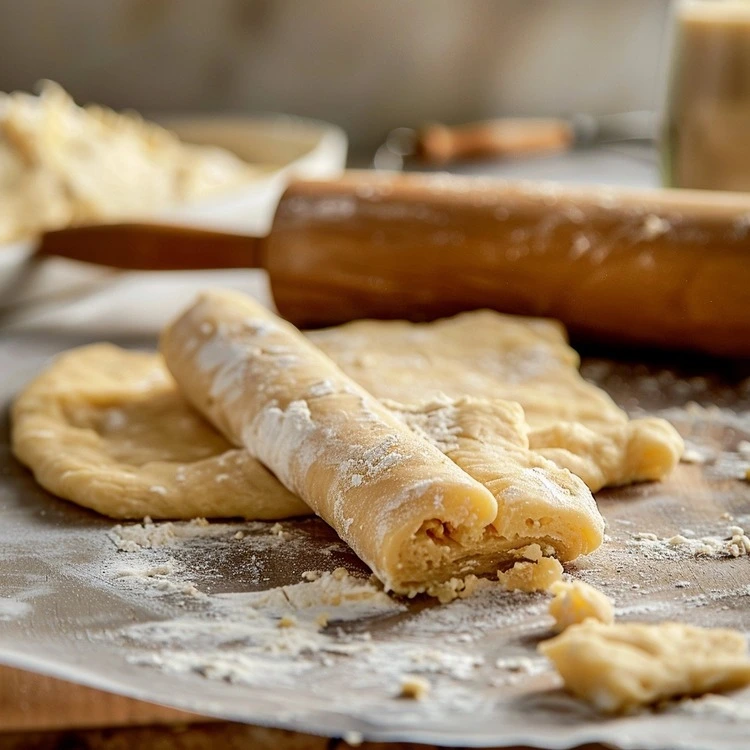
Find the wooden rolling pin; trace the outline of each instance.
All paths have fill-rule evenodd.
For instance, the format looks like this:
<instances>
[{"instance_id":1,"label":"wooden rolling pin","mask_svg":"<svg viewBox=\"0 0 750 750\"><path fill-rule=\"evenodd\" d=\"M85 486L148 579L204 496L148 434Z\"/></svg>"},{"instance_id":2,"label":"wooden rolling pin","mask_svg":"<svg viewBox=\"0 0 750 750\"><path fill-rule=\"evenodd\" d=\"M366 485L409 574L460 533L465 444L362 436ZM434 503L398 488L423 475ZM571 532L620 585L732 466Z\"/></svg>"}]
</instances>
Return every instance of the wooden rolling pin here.
<instances>
[{"instance_id":1,"label":"wooden rolling pin","mask_svg":"<svg viewBox=\"0 0 750 750\"><path fill-rule=\"evenodd\" d=\"M630 191L599 187L584 188L437 175L380 175L354 171L335 181L302 181L291 184L279 204L270 236L260 239L150 225L112 226L68 229L46 235L39 251L127 268L170 269L225 267L261 267L267 269L278 312L300 327L317 327L365 317L428 320L483 306L508 313L553 317L565 323L574 335L603 341L691 350L736 357L750 357L750 195L674 190Z\"/></svg>"}]
</instances>

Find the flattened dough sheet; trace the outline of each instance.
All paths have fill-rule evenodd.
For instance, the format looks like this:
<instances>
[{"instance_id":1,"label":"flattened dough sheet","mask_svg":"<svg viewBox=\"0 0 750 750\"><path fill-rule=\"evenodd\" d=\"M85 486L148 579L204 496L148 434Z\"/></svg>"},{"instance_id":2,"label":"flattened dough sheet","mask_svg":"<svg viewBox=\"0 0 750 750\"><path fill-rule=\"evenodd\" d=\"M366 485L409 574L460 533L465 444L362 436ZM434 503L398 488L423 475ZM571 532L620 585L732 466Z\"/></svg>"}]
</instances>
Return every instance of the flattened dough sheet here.
<instances>
[{"instance_id":1,"label":"flattened dough sheet","mask_svg":"<svg viewBox=\"0 0 750 750\"><path fill-rule=\"evenodd\" d=\"M244 450L233 447L183 399L159 354L128 351L108 344L97 344L63 353L17 397L12 413L14 454L32 469L38 482L52 493L109 516L119 518L154 518L239 517L261 520L272 520L310 513L308 507Z\"/></svg>"},{"instance_id":2,"label":"flattened dough sheet","mask_svg":"<svg viewBox=\"0 0 750 750\"><path fill-rule=\"evenodd\" d=\"M445 396L456 399L465 396L486 400L500 399L521 404L529 427L529 447L579 476L593 492L603 487L662 478L678 463L684 445L676 430L664 420L653 418L631 420L602 390L584 380L579 372L579 356L567 343L564 327L555 321L504 315L485 310L465 313L432 323L415 324L403 321L358 321L334 328L307 333L310 340L375 397L410 404Z\"/></svg>"}]
</instances>

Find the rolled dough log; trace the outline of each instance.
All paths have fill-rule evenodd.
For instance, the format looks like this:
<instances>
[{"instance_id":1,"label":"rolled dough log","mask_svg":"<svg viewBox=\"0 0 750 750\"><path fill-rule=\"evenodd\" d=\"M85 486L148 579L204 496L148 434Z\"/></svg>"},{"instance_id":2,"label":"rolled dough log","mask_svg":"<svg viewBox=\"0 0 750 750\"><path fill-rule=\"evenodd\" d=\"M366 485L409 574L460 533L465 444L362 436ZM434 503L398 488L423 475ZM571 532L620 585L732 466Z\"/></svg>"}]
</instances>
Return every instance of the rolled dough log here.
<instances>
[{"instance_id":1,"label":"rolled dough log","mask_svg":"<svg viewBox=\"0 0 750 750\"><path fill-rule=\"evenodd\" d=\"M374 396L408 404L441 397L499 399L520 403L529 425L529 447L582 479L593 492L601 487L662 478L676 465L683 451L683 441L673 427L660 418L630 419L604 392L583 379L578 370L580 362L577 354L568 344L563 326L555 321L504 315L489 311L474 311L431 323L417 324L401 321L359 321L307 334L311 341Z\"/></svg>"},{"instance_id":2,"label":"rolled dough log","mask_svg":"<svg viewBox=\"0 0 750 750\"><path fill-rule=\"evenodd\" d=\"M542 541L564 561L595 548L602 540L603 522L588 492L575 495L548 476L544 495L528 503L528 511L519 527L509 529L493 494L425 439L412 431L289 325L246 297L232 292L207 292L162 334L161 348L169 368L187 399L235 444L241 445L273 471L286 487L297 494L319 515L326 520L391 590L413 595L456 576L495 571L500 563L513 558L512 550ZM506 459L496 470L508 488L515 486L514 476L520 480L517 492L523 496L527 467ZM559 509L563 520L559 533L551 534L547 518L554 520ZM567 511L578 504L576 525L571 526Z\"/></svg>"},{"instance_id":3,"label":"rolled dough log","mask_svg":"<svg viewBox=\"0 0 750 750\"><path fill-rule=\"evenodd\" d=\"M12 412L12 447L17 458L32 469L38 482L52 493L114 518L151 518L240 517L262 520L309 514L309 508L296 496L283 487L269 471L245 451L233 447L183 399L159 355L128 351L104 343L67 351L29 385L15 401Z\"/></svg>"}]
</instances>

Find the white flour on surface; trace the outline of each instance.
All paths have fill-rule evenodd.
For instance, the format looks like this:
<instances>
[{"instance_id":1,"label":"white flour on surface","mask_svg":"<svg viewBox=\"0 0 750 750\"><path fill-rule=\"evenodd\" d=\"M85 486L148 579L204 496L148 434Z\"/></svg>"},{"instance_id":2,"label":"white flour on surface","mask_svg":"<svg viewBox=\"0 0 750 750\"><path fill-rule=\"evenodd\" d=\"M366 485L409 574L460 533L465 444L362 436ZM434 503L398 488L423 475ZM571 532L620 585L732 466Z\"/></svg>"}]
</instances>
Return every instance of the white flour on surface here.
<instances>
[{"instance_id":1,"label":"white flour on surface","mask_svg":"<svg viewBox=\"0 0 750 750\"><path fill-rule=\"evenodd\" d=\"M470 596L447 605L407 602L387 595L375 579L351 575L345 568L300 571L298 582L256 591L208 593L177 555L185 545L218 545L223 549L242 544L261 553L272 545L294 545L298 534L292 524L211 524L204 522L146 523L116 526L109 534L119 552L106 575L111 585L134 594L168 600L180 608L174 617L128 626L108 635L128 649L128 662L176 674L190 674L241 685L291 688L307 673L321 680L344 674L352 687L365 692L373 690L397 699L404 676L430 676L429 713L462 708L490 712L492 704L485 696L457 687L486 671L486 687L515 684L523 669L488 661L476 651L476 641L500 630L504 635L546 631L546 597L507 592L499 583L487 581ZM552 673L544 660L528 655L535 667L528 674ZM392 635L383 640L374 636L388 622ZM242 526L250 526L252 533L240 535ZM422 611L406 616L415 606Z\"/></svg>"},{"instance_id":2,"label":"white flour on surface","mask_svg":"<svg viewBox=\"0 0 750 750\"><path fill-rule=\"evenodd\" d=\"M197 518L185 523L154 523L147 515L141 524L135 524L117 525L110 531L109 536L117 548L125 552L135 552L142 549L151 549L169 545L180 539L193 538L203 536L211 536L222 532L216 525L212 525L204 518Z\"/></svg>"},{"instance_id":3,"label":"white flour on surface","mask_svg":"<svg viewBox=\"0 0 750 750\"><path fill-rule=\"evenodd\" d=\"M742 527L734 526L728 530L727 537L709 536L697 537L693 531L687 530L669 537L659 537L655 534L647 532L639 532L634 534L628 545L637 547L645 556L651 559L677 559L681 557L740 557L750 555L750 539Z\"/></svg>"}]
</instances>

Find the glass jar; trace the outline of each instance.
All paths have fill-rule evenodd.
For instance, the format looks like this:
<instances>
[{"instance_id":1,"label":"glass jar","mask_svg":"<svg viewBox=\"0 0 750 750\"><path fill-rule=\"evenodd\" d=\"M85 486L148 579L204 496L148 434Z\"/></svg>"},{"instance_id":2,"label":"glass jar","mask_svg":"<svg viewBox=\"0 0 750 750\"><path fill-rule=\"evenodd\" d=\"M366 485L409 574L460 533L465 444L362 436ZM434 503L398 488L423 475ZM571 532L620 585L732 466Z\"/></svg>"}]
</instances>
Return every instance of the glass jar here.
<instances>
[{"instance_id":1,"label":"glass jar","mask_svg":"<svg viewBox=\"0 0 750 750\"><path fill-rule=\"evenodd\" d=\"M662 144L662 166L665 185L674 187L741 191L750 191L750 0L680 0L674 6L671 57Z\"/></svg>"}]
</instances>

